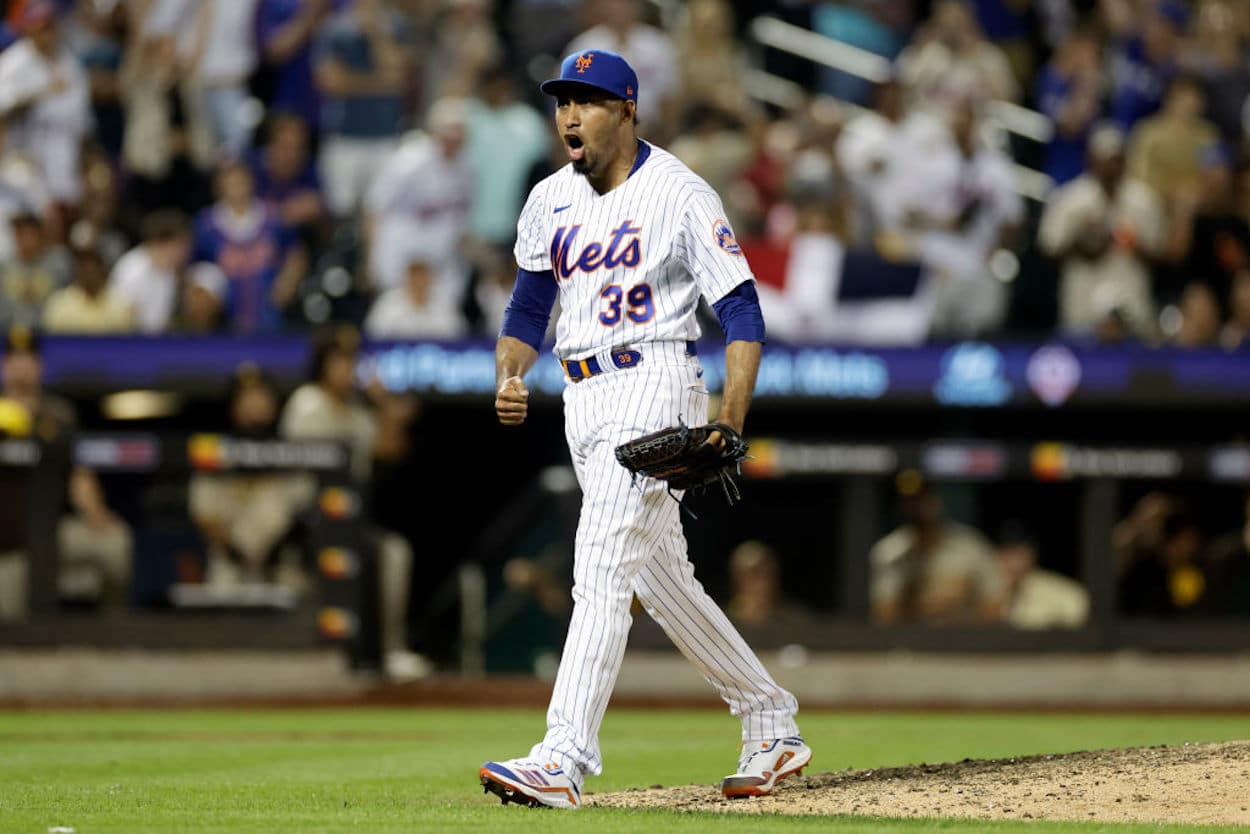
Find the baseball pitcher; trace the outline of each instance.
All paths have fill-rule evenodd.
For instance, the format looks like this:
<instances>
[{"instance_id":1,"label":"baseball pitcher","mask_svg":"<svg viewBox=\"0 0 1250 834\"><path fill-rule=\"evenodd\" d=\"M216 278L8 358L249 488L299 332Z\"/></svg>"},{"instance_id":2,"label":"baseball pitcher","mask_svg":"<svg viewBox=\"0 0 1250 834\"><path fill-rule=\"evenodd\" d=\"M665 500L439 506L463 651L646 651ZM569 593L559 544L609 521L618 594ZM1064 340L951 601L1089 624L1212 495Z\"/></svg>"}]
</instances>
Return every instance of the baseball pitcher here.
<instances>
[{"instance_id":1,"label":"baseball pitcher","mask_svg":"<svg viewBox=\"0 0 1250 834\"><path fill-rule=\"evenodd\" d=\"M671 427L706 423L709 400L695 346L699 297L709 299L727 335L726 380L720 410L706 441L716 447L738 446L756 379L765 331L751 272L714 191L674 156L637 138L638 77L623 57L598 49L565 58L559 76L540 85L556 101L555 121L570 163L534 187L519 219L515 253L519 271L497 346L497 416L505 426L526 420L528 393L523 378L534 364L557 293L561 303L555 351L568 379L563 395L566 437L583 498L575 543L573 613L547 717L548 733L524 758L487 762L479 769L480 784L506 802L577 809L585 776L602 772L598 732L623 659L634 596L741 719L743 747L737 770L720 783L726 797L769 794L778 780L802 771L813 755L795 724L796 699L776 682L694 576L680 522L679 507L662 478L635 475L618 461L615 449L642 436Z\"/></svg>"}]
</instances>

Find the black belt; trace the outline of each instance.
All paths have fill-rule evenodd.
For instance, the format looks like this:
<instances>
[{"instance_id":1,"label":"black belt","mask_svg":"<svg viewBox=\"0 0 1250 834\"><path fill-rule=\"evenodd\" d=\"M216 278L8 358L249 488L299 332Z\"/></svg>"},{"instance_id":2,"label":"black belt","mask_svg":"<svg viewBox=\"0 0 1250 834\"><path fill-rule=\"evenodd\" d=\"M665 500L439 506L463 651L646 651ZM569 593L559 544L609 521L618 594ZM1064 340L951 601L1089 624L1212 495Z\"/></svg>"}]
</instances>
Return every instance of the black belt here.
<instances>
[{"instance_id":1,"label":"black belt","mask_svg":"<svg viewBox=\"0 0 1250 834\"><path fill-rule=\"evenodd\" d=\"M599 374L607 370L600 362L597 356L592 356L585 359L562 361L561 363L567 376L573 381L579 381ZM637 349L619 349L609 352L609 358L615 369L625 369L641 364L644 358L644 352ZM695 341L689 339L686 343L686 356L697 356L697 346Z\"/></svg>"}]
</instances>

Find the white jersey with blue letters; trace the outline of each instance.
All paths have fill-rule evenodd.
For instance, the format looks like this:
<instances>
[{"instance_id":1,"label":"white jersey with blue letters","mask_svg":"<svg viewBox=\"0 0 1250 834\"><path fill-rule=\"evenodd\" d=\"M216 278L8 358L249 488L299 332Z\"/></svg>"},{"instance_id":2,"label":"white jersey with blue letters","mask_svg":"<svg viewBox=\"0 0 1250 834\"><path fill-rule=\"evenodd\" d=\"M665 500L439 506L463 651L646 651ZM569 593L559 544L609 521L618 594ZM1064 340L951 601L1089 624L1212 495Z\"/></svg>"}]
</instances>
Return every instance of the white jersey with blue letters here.
<instances>
[{"instance_id":1,"label":"white jersey with blue letters","mask_svg":"<svg viewBox=\"0 0 1250 834\"><path fill-rule=\"evenodd\" d=\"M559 286L561 314L556 331L556 353L563 360L578 359L610 349L659 341L693 341L700 335L696 315L700 293L713 303L753 276L725 218L721 200L712 188L672 154L640 142L638 163L625 182L601 196L570 163L535 186L520 216L515 254L519 268L534 272L553 270Z\"/></svg>"},{"instance_id":2,"label":"white jersey with blue letters","mask_svg":"<svg viewBox=\"0 0 1250 834\"><path fill-rule=\"evenodd\" d=\"M519 268L532 272L553 271L561 293L556 350L570 378L564 390L565 436L583 497L575 542L573 611L547 718L548 734L530 753L536 761L556 762L579 786L584 775L602 772L598 732L623 659L635 597L740 718L744 743L798 736L795 698L776 683L697 579L689 561L678 506L660 480L633 477L614 459L615 446L660 428L708 421L708 396L698 359L686 345L699 337L696 312L700 296L714 303L753 277L714 191L673 155L641 142L633 171L623 183L601 195L570 164L535 186L520 217L515 252Z\"/></svg>"}]
</instances>

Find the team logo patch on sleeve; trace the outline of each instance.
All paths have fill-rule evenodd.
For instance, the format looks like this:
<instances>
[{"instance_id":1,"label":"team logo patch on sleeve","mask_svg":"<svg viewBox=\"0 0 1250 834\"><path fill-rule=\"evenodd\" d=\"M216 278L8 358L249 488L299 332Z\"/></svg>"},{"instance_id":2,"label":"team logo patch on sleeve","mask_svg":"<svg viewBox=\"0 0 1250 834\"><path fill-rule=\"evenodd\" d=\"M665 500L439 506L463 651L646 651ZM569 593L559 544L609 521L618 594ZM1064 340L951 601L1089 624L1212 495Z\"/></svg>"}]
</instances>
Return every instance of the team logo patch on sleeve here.
<instances>
[{"instance_id":1,"label":"team logo patch on sleeve","mask_svg":"<svg viewBox=\"0 0 1250 834\"><path fill-rule=\"evenodd\" d=\"M713 225L713 230L718 246L728 254L737 256L742 254L741 248L737 241L731 228L725 220L719 219Z\"/></svg>"}]
</instances>

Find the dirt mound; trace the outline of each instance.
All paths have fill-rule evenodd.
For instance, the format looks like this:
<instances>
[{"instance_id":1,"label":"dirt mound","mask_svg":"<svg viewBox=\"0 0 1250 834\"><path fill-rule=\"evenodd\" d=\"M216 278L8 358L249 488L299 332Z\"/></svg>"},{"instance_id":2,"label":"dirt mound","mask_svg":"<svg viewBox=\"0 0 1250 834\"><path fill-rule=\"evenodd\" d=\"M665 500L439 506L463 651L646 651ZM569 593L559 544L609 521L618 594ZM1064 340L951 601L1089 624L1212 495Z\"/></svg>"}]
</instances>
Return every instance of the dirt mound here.
<instances>
[{"instance_id":1,"label":"dirt mound","mask_svg":"<svg viewBox=\"0 0 1250 834\"><path fill-rule=\"evenodd\" d=\"M590 795L587 804L604 807L659 807L676 810L814 815L848 814L869 816L1063 820L1250 825L1250 741L1097 751L993 760L965 760L960 762L811 775L785 780L772 796L742 800L725 800L714 786L662 788Z\"/></svg>"}]
</instances>

